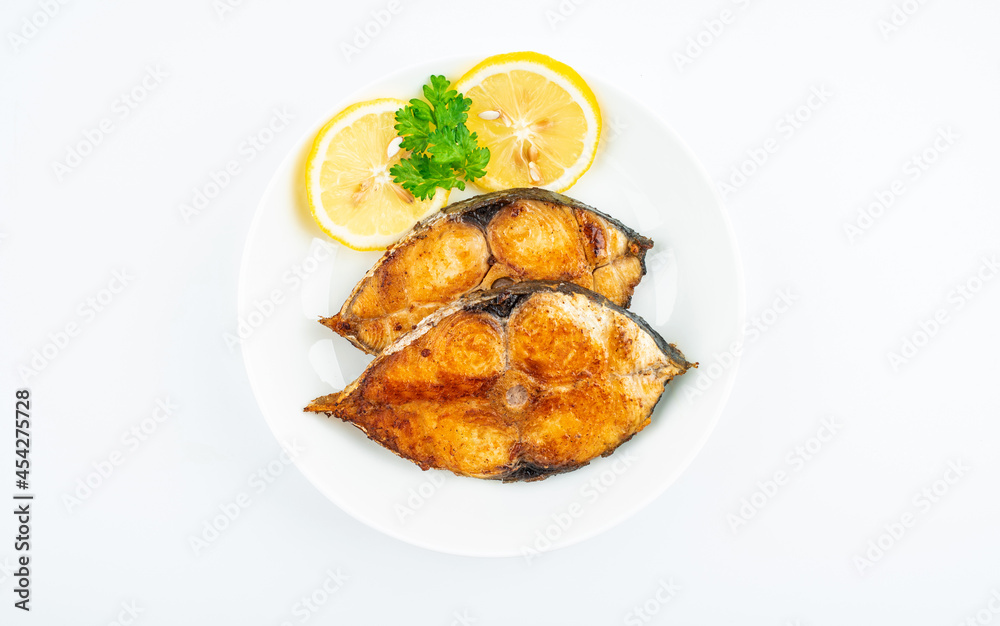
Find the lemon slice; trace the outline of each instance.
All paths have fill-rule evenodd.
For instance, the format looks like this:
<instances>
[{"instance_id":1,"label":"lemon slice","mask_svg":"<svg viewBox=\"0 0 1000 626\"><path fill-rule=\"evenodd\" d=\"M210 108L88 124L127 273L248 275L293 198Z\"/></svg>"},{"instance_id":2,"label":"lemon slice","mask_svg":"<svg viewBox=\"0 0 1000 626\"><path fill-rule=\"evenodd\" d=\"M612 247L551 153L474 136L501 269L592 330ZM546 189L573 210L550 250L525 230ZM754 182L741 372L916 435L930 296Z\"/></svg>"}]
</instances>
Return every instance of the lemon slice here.
<instances>
[{"instance_id":1,"label":"lemon slice","mask_svg":"<svg viewBox=\"0 0 1000 626\"><path fill-rule=\"evenodd\" d=\"M408 103L397 99L377 99L352 105L334 116L318 133L306 163L306 184L308 203L314 219L326 234L345 245L356 250L370 250L383 249L396 241L418 221L443 207L447 203L448 192L440 188L429 200L419 200L393 181L388 169L410 153L399 149L394 114Z\"/></svg>"},{"instance_id":2,"label":"lemon slice","mask_svg":"<svg viewBox=\"0 0 1000 626\"><path fill-rule=\"evenodd\" d=\"M572 186L592 164L596 154L601 127L600 109L593 92L574 69L547 56L533 52L515 52L490 57L478 64L457 81L454 88L473 101L466 124L469 130L477 133L479 144L489 148L491 156L486 175L475 181L477 185L491 191L517 187L541 187L560 192Z\"/></svg>"}]
</instances>

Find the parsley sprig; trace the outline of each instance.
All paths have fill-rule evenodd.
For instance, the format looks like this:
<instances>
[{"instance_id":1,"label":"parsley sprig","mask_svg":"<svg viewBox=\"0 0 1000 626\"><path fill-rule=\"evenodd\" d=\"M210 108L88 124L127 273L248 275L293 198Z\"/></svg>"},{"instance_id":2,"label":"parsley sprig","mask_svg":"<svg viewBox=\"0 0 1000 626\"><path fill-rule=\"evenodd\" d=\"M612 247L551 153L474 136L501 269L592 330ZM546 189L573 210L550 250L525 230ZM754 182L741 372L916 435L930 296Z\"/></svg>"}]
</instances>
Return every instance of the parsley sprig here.
<instances>
[{"instance_id":1,"label":"parsley sprig","mask_svg":"<svg viewBox=\"0 0 1000 626\"><path fill-rule=\"evenodd\" d=\"M450 83L445 77L431 75L430 84L423 87L424 100L412 99L409 104L395 113L397 134L404 139L399 148L410 151L410 155L389 169L394 181L420 199L426 199L434 195L437 188L449 189L454 188L465 189L465 184L485 175L485 169L490 159L489 149L478 145L476 133L469 131L465 124L472 100L449 88Z\"/></svg>"}]
</instances>

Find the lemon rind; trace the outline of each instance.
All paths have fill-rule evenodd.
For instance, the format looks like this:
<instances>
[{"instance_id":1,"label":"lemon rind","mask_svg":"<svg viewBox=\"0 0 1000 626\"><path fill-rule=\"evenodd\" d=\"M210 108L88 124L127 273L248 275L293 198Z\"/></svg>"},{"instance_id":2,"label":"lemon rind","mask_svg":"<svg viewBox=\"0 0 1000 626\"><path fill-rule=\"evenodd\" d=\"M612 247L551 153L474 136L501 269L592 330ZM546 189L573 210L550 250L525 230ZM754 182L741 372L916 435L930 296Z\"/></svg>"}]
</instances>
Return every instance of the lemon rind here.
<instances>
[{"instance_id":1,"label":"lemon rind","mask_svg":"<svg viewBox=\"0 0 1000 626\"><path fill-rule=\"evenodd\" d=\"M380 98L352 104L335 115L318 131L306 160L305 177L307 200L312 217L321 230L327 235L348 248L359 251L384 250L412 228L412 224L398 233L365 235L359 235L332 221L326 211L319 209L321 193L317 174L322 161L317 161L318 155L324 153L333 137L342 129L365 115L395 111L405 106L408 102L394 98ZM413 221L414 224L446 206L450 192L439 188L428 206L428 210Z\"/></svg>"},{"instance_id":2,"label":"lemon rind","mask_svg":"<svg viewBox=\"0 0 1000 626\"><path fill-rule=\"evenodd\" d=\"M595 160L602 129L602 120L600 106L593 91L576 70L564 63L540 53L527 51L500 54L489 57L476 65L455 82L454 88L462 94L469 88L480 84L485 76L498 73L508 66L512 69L530 69L557 84L576 98L577 95L590 106L582 107L585 119L588 123L588 131L584 138L584 150L577 162L567 168L558 179L537 187L559 192L567 191L589 170ZM504 185L496 186L490 184L490 177L487 171L487 175L473 182L477 187L490 191L498 191L508 187ZM585 164L582 155L590 152Z\"/></svg>"}]
</instances>

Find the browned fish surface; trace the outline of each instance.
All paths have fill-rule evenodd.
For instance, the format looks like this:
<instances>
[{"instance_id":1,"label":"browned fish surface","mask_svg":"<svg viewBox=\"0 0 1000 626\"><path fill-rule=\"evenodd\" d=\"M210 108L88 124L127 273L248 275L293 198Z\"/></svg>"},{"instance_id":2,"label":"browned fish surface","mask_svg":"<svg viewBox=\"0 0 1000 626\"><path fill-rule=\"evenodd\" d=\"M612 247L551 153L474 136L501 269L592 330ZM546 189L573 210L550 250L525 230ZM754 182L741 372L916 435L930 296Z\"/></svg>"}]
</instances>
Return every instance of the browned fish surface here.
<instances>
[{"instance_id":1,"label":"browned fish surface","mask_svg":"<svg viewBox=\"0 0 1000 626\"><path fill-rule=\"evenodd\" d=\"M315 399L305 410L325 413L356 425L373 440L424 468L441 468L460 475L509 481L534 480L581 467L599 455L607 455L650 423L650 415L669 381L692 366L675 347L667 343L640 318L596 294L572 284L527 282L496 290L474 293L436 312L373 361L361 376L342 392Z\"/></svg>"},{"instance_id":2,"label":"browned fish surface","mask_svg":"<svg viewBox=\"0 0 1000 626\"><path fill-rule=\"evenodd\" d=\"M562 195L536 188L514 189L479 196L451 205L415 227L408 235L392 246L356 287L338 314L320 321L368 353L377 354L403 334L413 329L423 318L468 292L529 280L557 280L571 282L595 291L621 306L628 307L634 289L645 273L644 257L653 242L589 206Z\"/></svg>"}]
</instances>

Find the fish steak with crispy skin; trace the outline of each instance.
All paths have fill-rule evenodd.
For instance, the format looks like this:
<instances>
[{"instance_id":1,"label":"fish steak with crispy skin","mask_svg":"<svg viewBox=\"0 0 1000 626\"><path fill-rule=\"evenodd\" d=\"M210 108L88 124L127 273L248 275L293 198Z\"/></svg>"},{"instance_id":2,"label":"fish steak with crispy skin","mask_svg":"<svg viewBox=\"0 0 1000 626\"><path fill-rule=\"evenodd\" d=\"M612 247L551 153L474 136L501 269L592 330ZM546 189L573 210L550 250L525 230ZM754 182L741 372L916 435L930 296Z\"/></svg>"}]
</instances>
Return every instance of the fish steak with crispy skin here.
<instances>
[{"instance_id":1,"label":"fish steak with crispy skin","mask_svg":"<svg viewBox=\"0 0 1000 626\"><path fill-rule=\"evenodd\" d=\"M391 247L354 289L338 314L320 321L368 353L378 354L402 335L414 329L421 320L464 294L530 280L553 280L570 282L600 293L619 306L628 307L633 291L645 273L644 257L653 242L592 207L562 195L537 188L521 188L477 196L449 206L415 226L407 235Z\"/></svg>"},{"instance_id":2,"label":"fish steak with crispy skin","mask_svg":"<svg viewBox=\"0 0 1000 626\"><path fill-rule=\"evenodd\" d=\"M533 281L470 294L432 314L375 358L357 380L341 392L317 398L304 410L323 413L354 424L376 442L425 469L438 467L459 475L507 481L534 480L581 467L597 457L608 455L650 423L650 416L668 382L691 367L682 354L639 317L595 293L574 284Z\"/></svg>"}]
</instances>

